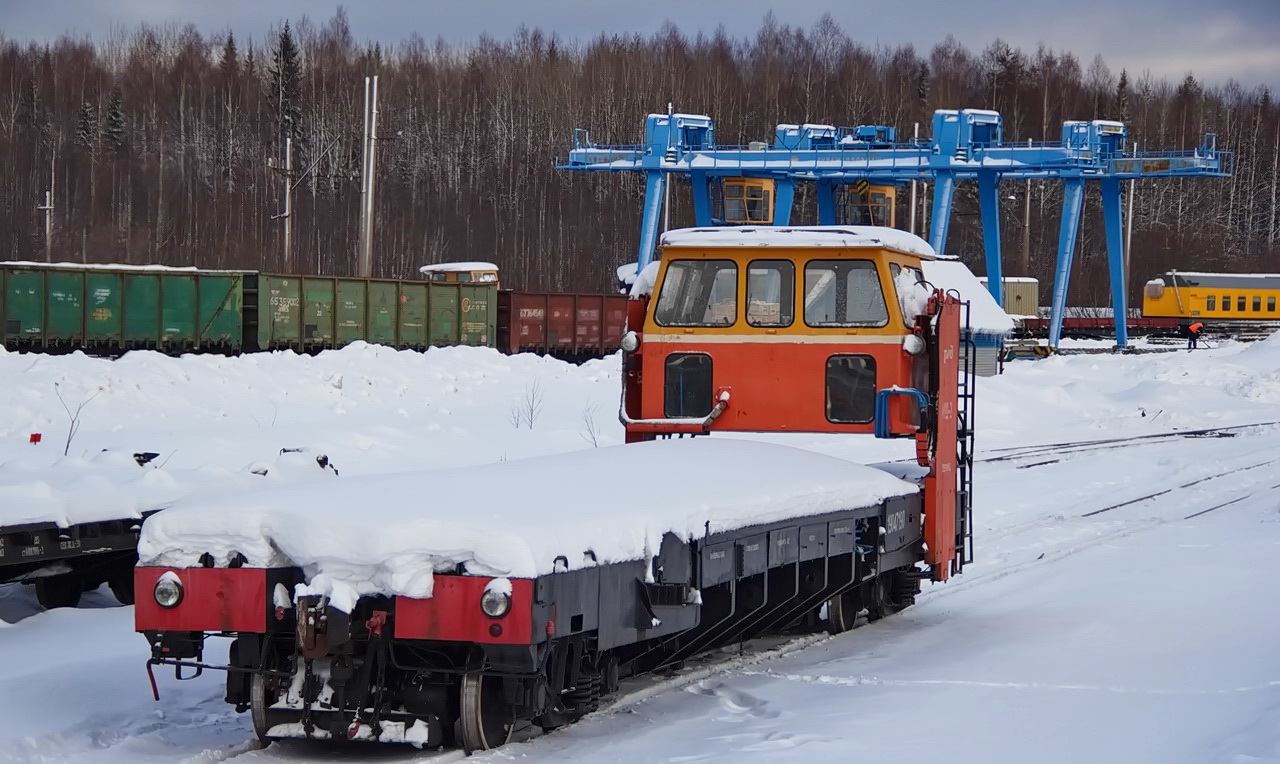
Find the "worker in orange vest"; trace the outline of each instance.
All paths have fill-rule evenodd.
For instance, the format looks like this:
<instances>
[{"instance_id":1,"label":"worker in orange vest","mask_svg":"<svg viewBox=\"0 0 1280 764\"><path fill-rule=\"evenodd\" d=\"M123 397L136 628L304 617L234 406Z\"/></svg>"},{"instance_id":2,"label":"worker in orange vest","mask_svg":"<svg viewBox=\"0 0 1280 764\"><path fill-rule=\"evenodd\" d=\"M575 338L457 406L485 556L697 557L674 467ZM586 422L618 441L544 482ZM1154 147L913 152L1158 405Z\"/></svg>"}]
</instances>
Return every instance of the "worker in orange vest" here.
<instances>
[{"instance_id":1,"label":"worker in orange vest","mask_svg":"<svg viewBox=\"0 0 1280 764\"><path fill-rule=\"evenodd\" d=\"M1188 348L1189 350L1197 348L1197 343L1200 332L1203 328L1204 324L1198 321L1188 326L1189 341Z\"/></svg>"}]
</instances>

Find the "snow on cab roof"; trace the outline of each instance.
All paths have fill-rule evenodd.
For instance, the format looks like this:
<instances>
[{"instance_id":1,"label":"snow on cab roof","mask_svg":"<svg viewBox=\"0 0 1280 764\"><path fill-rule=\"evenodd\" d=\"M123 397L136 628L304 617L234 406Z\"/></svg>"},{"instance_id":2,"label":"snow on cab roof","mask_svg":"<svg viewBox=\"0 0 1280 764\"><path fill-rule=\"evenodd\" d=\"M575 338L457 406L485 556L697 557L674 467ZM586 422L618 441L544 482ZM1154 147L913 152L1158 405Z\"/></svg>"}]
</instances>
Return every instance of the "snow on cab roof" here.
<instances>
[{"instance_id":1,"label":"snow on cab roof","mask_svg":"<svg viewBox=\"0 0 1280 764\"><path fill-rule=\"evenodd\" d=\"M477 261L463 262L443 263L421 266L419 269L420 273L447 272L461 272L491 270L496 271L500 269L493 263Z\"/></svg>"},{"instance_id":2,"label":"snow on cab roof","mask_svg":"<svg viewBox=\"0 0 1280 764\"><path fill-rule=\"evenodd\" d=\"M745 246L875 248L885 247L928 257L934 256L935 252L928 242L916 235L888 227L870 226L748 226L675 229L662 234L660 246L726 247Z\"/></svg>"},{"instance_id":3,"label":"snow on cab roof","mask_svg":"<svg viewBox=\"0 0 1280 764\"><path fill-rule=\"evenodd\" d=\"M555 571L555 557L563 555L576 570L589 550L600 563L649 559L667 531L688 540L724 530L878 504L887 498L915 494L919 487L878 469L797 448L738 439L709 437L630 444L457 469L335 479L288 490L259 490L206 500L187 500L146 520L138 546L143 565L194 567L207 552L223 567L235 552L245 555L248 567L303 566L315 593L330 595L335 606L349 610L358 595L378 593L430 597L434 572L453 571L461 563L471 575L531 577Z\"/></svg>"},{"instance_id":4,"label":"snow on cab roof","mask_svg":"<svg viewBox=\"0 0 1280 764\"><path fill-rule=\"evenodd\" d=\"M925 279L939 289L956 291L961 299L970 302L969 327L971 332L979 334L1008 334L1014 330L1014 321L996 302L986 287L960 260L953 258L940 258L921 261Z\"/></svg>"}]
</instances>

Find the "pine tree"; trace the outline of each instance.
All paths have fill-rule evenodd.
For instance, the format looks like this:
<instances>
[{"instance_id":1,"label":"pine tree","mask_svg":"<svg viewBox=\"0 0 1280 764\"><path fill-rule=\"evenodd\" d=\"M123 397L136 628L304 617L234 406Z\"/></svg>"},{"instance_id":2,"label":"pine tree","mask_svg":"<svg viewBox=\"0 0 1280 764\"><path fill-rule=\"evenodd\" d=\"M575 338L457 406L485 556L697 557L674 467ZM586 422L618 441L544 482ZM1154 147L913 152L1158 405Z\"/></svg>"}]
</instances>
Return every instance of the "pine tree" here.
<instances>
[{"instance_id":1,"label":"pine tree","mask_svg":"<svg viewBox=\"0 0 1280 764\"><path fill-rule=\"evenodd\" d=\"M244 73L246 78L253 79L257 74L257 62L252 44L250 44L246 52L244 63Z\"/></svg>"},{"instance_id":2,"label":"pine tree","mask_svg":"<svg viewBox=\"0 0 1280 764\"><path fill-rule=\"evenodd\" d=\"M273 57L273 64L270 70L271 80L268 97L276 117L278 134L282 141L287 137L293 139L295 150L305 157L304 133L302 122L301 93L300 83L301 75L300 53L287 20L278 38Z\"/></svg>"},{"instance_id":3,"label":"pine tree","mask_svg":"<svg viewBox=\"0 0 1280 764\"><path fill-rule=\"evenodd\" d=\"M83 100L78 111L75 139L75 144L89 152L90 156L94 153L97 141L98 129L96 111L91 103Z\"/></svg>"},{"instance_id":4,"label":"pine tree","mask_svg":"<svg viewBox=\"0 0 1280 764\"><path fill-rule=\"evenodd\" d=\"M1128 101L1129 81L1128 83L1127 70L1122 70L1118 83L1114 101L1115 119L1123 123L1128 124L1130 120L1130 115Z\"/></svg>"},{"instance_id":5,"label":"pine tree","mask_svg":"<svg viewBox=\"0 0 1280 764\"><path fill-rule=\"evenodd\" d=\"M223 47L222 55L219 64L219 69L223 77L225 82L231 82L237 79L239 74L239 56L234 37L234 33L229 31L226 41Z\"/></svg>"},{"instance_id":6,"label":"pine tree","mask_svg":"<svg viewBox=\"0 0 1280 764\"><path fill-rule=\"evenodd\" d=\"M122 104L122 91L118 85L113 87L107 110L103 132L107 148L114 153L123 153L127 146L128 138Z\"/></svg>"}]
</instances>

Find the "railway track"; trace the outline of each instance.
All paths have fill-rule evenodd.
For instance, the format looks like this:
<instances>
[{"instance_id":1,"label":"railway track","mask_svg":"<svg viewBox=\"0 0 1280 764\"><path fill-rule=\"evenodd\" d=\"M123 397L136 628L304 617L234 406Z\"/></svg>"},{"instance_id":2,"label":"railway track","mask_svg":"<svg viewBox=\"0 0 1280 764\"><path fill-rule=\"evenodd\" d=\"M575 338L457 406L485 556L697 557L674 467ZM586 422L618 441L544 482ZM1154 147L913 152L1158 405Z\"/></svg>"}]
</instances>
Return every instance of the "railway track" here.
<instances>
[{"instance_id":1,"label":"railway track","mask_svg":"<svg viewBox=\"0 0 1280 764\"><path fill-rule=\"evenodd\" d=\"M1253 429L1280 426L1280 420L1247 424L1156 433L1119 438L1098 439L1083 441L1068 441L1052 443L991 449L987 452L995 455L975 458L975 463L991 463L1104 450L1127 447L1138 443L1189 438L1234 437L1241 432ZM1050 464L1057 460L1040 462L1040 464Z\"/></svg>"}]
</instances>

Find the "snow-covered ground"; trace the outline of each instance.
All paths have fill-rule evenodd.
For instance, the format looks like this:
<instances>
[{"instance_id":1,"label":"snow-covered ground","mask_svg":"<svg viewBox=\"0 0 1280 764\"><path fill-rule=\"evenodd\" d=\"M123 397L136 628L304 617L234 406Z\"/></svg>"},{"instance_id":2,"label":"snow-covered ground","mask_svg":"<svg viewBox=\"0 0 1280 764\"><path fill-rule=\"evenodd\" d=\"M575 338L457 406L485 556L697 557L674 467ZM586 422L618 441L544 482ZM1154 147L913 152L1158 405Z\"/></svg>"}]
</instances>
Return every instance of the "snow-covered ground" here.
<instances>
[{"instance_id":1,"label":"snow-covered ground","mask_svg":"<svg viewBox=\"0 0 1280 764\"><path fill-rule=\"evenodd\" d=\"M1171 437L1089 447L1032 449L1028 446L1280 421L1280 336L1265 342L1175 354L1065 356L1008 364L1005 375L978 382L975 563L951 583L927 587L915 608L835 638L811 637L783 645L779 653L723 657L674 677L637 684L612 706L568 728L475 757L478 761L819 761L864 758L879 762L1280 762L1280 607L1268 584L1272 555L1280 552L1280 427L1241 428L1224 437ZM280 449L302 447L326 454L341 474L328 480L430 467L462 467L619 443L617 358L577 366L466 347L415 353L363 346L306 358L287 354L172 359L136 352L118 361L0 353L0 492L0 514L25 512L11 500L41 483L51 513L85 504L86 492L57 476L80 472L145 469L101 451L155 451L167 491L209 490L194 474L242 484L283 471L288 479L315 480L281 462ZM27 587L1 585L0 761L159 762L457 760L461 754L394 748L278 744L258 751L247 720L223 703L221 674L181 683L162 671L157 705L143 669L146 643L132 631L132 609L117 606L105 589L86 596L82 609L39 612ZM862 462L908 457L910 446L862 437L763 437ZM87 399L63 462L70 420L54 390L73 411ZM637 474L636 490L662 491Z\"/></svg>"}]
</instances>

